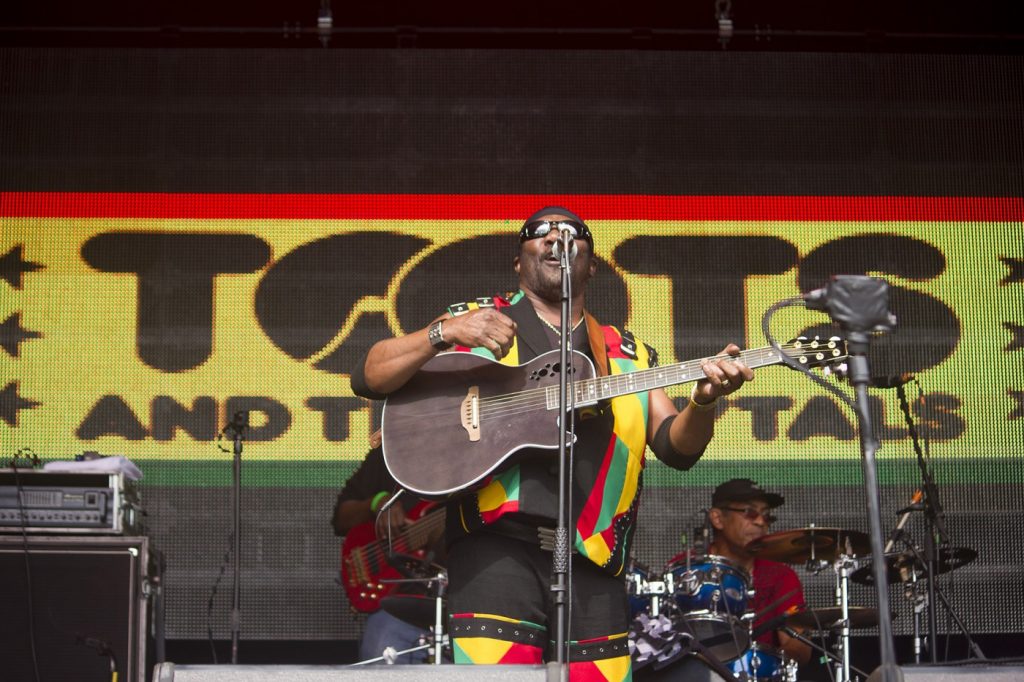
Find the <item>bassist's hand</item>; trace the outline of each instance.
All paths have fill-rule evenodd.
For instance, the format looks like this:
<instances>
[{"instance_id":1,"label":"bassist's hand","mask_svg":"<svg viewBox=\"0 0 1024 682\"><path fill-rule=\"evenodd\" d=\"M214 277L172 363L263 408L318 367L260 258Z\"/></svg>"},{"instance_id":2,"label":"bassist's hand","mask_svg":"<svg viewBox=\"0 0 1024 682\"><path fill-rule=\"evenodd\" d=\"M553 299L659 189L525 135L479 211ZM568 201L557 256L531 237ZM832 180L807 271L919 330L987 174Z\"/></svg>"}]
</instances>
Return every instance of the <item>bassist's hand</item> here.
<instances>
[{"instance_id":1,"label":"bassist's hand","mask_svg":"<svg viewBox=\"0 0 1024 682\"><path fill-rule=\"evenodd\" d=\"M388 536L388 530L389 518L391 533L393 534L404 528L409 522L401 503L396 502L383 513L378 515L375 524L375 531L379 539L386 539Z\"/></svg>"},{"instance_id":2,"label":"bassist's hand","mask_svg":"<svg viewBox=\"0 0 1024 682\"><path fill-rule=\"evenodd\" d=\"M492 308L483 308L461 315L443 320L442 331L445 341L470 348L483 347L492 352L497 359L504 357L512 346L516 330L516 324L512 319Z\"/></svg>"}]
</instances>

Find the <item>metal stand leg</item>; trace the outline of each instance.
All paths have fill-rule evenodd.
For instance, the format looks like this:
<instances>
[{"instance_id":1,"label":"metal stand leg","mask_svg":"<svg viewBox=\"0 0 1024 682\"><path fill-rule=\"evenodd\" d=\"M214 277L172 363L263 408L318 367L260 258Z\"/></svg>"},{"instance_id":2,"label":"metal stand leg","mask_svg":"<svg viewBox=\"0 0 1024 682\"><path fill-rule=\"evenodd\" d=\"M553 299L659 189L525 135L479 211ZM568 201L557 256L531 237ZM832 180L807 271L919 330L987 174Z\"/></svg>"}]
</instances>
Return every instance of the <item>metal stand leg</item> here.
<instances>
[{"instance_id":1,"label":"metal stand leg","mask_svg":"<svg viewBox=\"0 0 1024 682\"><path fill-rule=\"evenodd\" d=\"M837 587L836 591L837 603L841 610L842 624L839 634L840 662L836 662L836 682L850 682L850 631L849 608L849 577L856 564L855 560L844 554L838 557L835 563L835 567L837 578Z\"/></svg>"},{"instance_id":2,"label":"metal stand leg","mask_svg":"<svg viewBox=\"0 0 1024 682\"><path fill-rule=\"evenodd\" d=\"M434 650L434 665L441 665L442 661L442 650L444 638L443 621L443 611L444 597L447 584L447 577L445 572L441 571L436 576L435 621L433 634L434 638L433 646Z\"/></svg>"}]
</instances>

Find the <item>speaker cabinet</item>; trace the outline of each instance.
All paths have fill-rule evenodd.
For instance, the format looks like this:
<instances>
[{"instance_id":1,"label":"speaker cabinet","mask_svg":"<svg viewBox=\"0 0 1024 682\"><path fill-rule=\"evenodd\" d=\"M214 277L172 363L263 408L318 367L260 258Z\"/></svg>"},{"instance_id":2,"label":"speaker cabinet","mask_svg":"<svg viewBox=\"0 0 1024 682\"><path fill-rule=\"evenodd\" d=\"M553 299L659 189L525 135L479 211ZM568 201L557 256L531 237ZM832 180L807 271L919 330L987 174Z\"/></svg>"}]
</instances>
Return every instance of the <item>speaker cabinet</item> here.
<instances>
[{"instance_id":1,"label":"speaker cabinet","mask_svg":"<svg viewBox=\"0 0 1024 682\"><path fill-rule=\"evenodd\" d=\"M116 663L120 681L144 682L147 615L146 581L149 545L145 537L67 537L0 535L0 600L4 614L0 621L0 677L9 682L31 682L35 679L33 657L41 680L110 680L112 658Z\"/></svg>"}]
</instances>

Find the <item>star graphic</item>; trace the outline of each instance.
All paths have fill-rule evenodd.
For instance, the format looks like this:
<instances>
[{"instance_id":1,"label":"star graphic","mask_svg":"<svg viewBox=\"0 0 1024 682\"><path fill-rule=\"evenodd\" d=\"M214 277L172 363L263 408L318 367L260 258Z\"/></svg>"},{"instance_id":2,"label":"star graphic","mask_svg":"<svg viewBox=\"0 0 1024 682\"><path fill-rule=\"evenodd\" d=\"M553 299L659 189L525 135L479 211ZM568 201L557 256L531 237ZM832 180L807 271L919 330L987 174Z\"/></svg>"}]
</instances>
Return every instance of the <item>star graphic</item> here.
<instances>
[{"instance_id":1,"label":"star graphic","mask_svg":"<svg viewBox=\"0 0 1024 682\"><path fill-rule=\"evenodd\" d=\"M999 283L1001 285L1024 282L1024 260L1006 257L999 258L1010 270L1009 274Z\"/></svg>"},{"instance_id":2,"label":"star graphic","mask_svg":"<svg viewBox=\"0 0 1024 682\"><path fill-rule=\"evenodd\" d=\"M22 274L26 272L30 272L44 268L44 265L37 263L23 260L22 255L23 249L23 245L19 244L13 248L0 258L0 278L6 281L16 289L22 289Z\"/></svg>"},{"instance_id":3,"label":"star graphic","mask_svg":"<svg viewBox=\"0 0 1024 682\"><path fill-rule=\"evenodd\" d=\"M1003 325L1013 335L1013 339L1011 341L1004 349L1005 352L1024 349L1024 326L1008 322L1004 322Z\"/></svg>"},{"instance_id":4,"label":"star graphic","mask_svg":"<svg viewBox=\"0 0 1024 682\"><path fill-rule=\"evenodd\" d=\"M1007 390L1008 395L1017 401L1017 406L1008 416L1008 420L1011 420L1020 418L1024 418L1024 391Z\"/></svg>"},{"instance_id":5,"label":"star graphic","mask_svg":"<svg viewBox=\"0 0 1024 682\"><path fill-rule=\"evenodd\" d=\"M22 398L18 393L18 382L11 382L0 391L0 418L12 427L17 427L18 423L18 411L25 409L33 409L42 403L29 399Z\"/></svg>"},{"instance_id":6,"label":"star graphic","mask_svg":"<svg viewBox=\"0 0 1024 682\"><path fill-rule=\"evenodd\" d=\"M22 341L43 337L41 333L23 328L20 323L21 313L14 313L2 323L0 323L0 345L7 353L13 357L19 357L19 346Z\"/></svg>"}]
</instances>

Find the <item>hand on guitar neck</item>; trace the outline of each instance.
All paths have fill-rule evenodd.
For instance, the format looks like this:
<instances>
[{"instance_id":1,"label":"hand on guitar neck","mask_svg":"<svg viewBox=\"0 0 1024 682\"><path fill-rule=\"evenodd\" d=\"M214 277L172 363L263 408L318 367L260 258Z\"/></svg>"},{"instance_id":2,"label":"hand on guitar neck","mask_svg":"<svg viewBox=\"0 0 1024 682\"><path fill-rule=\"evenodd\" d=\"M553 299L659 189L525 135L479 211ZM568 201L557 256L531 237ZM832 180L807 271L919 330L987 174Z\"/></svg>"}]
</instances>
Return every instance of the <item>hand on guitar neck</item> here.
<instances>
[{"instance_id":1,"label":"hand on guitar neck","mask_svg":"<svg viewBox=\"0 0 1024 682\"><path fill-rule=\"evenodd\" d=\"M389 528L392 535L405 528L409 523L409 519L404 510L402 504L397 502L381 513L375 515L375 531L379 539L387 539L389 534ZM390 497L390 496L381 503L382 506Z\"/></svg>"}]
</instances>

